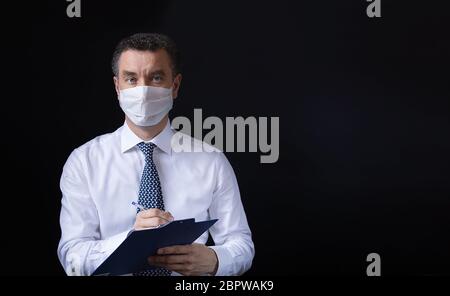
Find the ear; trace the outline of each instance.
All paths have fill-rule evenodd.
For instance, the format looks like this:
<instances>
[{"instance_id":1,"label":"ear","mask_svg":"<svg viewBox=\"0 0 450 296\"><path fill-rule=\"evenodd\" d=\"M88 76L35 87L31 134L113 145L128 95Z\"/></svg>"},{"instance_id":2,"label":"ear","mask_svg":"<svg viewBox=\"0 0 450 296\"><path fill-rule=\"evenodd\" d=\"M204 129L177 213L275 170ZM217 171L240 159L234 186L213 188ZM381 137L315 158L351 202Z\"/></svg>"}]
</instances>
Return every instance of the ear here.
<instances>
[{"instance_id":1,"label":"ear","mask_svg":"<svg viewBox=\"0 0 450 296\"><path fill-rule=\"evenodd\" d=\"M117 96L119 96L119 93L120 91L118 78L115 76L114 75L113 79L115 87L115 91L116 89Z\"/></svg>"},{"instance_id":2,"label":"ear","mask_svg":"<svg viewBox=\"0 0 450 296\"><path fill-rule=\"evenodd\" d=\"M182 78L182 76L181 74L177 74L174 80L173 87L173 94L172 92L173 99L177 98Z\"/></svg>"}]
</instances>

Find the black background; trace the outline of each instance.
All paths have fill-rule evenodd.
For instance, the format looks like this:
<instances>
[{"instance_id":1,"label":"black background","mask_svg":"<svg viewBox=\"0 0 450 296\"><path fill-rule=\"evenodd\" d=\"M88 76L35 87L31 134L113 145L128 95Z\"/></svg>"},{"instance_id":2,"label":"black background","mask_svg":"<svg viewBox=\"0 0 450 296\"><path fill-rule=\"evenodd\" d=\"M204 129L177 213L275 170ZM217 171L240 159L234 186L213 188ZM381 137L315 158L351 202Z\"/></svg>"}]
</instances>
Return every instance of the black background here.
<instances>
[{"instance_id":1,"label":"black background","mask_svg":"<svg viewBox=\"0 0 450 296\"><path fill-rule=\"evenodd\" d=\"M4 244L23 255L34 268L25 268L12 259L10 268L1 270L12 274L64 275L55 253L60 235L59 222L60 195L59 180L63 164L72 150L98 135L113 131L124 122L114 91L110 63L113 48L120 39L136 32L159 32L167 34L175 40L183 56L183 78L180 95L170 116L182 115L193 118L193 108L203 108L203 117L250 116L278 116L280 120L280 158L276 164L260 164L258 153L227 153L238 179L244 204L256 247L256 257L248 275L339 274L365 275L367 253L376 252L381 254L383 275L411 274L432 275L449 274L450 145L449 38L449 12L440 1L382 1L382 18L370 20L365 13L368 2L363 0L274 2L268 3L236 1L82 1L82 18L66 17L67 1L54 1L34 1L31 22L31 38L25 56L31 63L32 96L21 101L33 113L18 125L24 140L33 142L33 155L25 154L27 162L14 166L11 180L23 179L20 171L27 170L28 183L18 182L29 209L22 222L29 230L27 236L8 240ZM12 209L7 219L17 219Z\"/></svg>"}]
</instances>

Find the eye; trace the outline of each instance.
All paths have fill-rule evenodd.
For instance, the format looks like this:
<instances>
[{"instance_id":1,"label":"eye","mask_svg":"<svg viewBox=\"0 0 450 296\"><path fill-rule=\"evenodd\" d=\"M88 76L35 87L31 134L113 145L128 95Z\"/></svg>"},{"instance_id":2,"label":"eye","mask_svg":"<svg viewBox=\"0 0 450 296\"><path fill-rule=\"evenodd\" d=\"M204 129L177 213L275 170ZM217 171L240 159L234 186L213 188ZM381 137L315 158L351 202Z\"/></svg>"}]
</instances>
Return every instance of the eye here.
<instances>
[{"instance_id":1,"label":"eye","mask_svg":"<svg viewBox=\"0 0 450 296\"><path fill-rule=\"evenodd\" d=\"M157 83L163 82L162 81L163 79L161 75L156 75L153 77L153 81Z\"/></svg>"},{"instance_id":2,"label":"eye","mask_svg":"<svg viewBox=\"0 0 450 296\"><path fill-rule=\"evenodd\" d=\"M136 78L132 77L129 77L124 80L129 84L135 84L136 82Z\"/></svg>"}]
</instances>

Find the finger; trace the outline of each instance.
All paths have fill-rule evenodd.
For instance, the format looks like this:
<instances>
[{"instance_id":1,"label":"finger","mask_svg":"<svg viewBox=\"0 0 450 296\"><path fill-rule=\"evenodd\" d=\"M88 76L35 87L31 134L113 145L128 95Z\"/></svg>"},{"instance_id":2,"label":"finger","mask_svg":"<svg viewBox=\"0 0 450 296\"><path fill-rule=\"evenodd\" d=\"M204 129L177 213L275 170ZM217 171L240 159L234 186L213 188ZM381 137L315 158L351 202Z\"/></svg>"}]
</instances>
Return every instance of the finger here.
<instances>
[{"instance_id":1,"label":"finger","mask_svg":"<svg viewBox=\"0 0 450 296\"><path fill-rule=\"evenodd\" d=\"M156 208L153 208L142 211L141 210L138 214L139 217L144 218L159 217L164 219L168 221L172 221L173 219L173 217L170 212L166 212Z\"/></svg>"},{"instance_id":2,"label":"finger","mask_svg":"<svg viewBox=\"0 0 450 296\"><path fill-rule=\"evenodd\" d=\"M191 263L191 256L187 255L165 255L161 256L155 255L157 256L150 256L148 259L149 264L153 265L157 265L164 264L162 265L174 264L178 264Z\"/></svg>"},{"instance_id":3,"label":"finger","mask_svg":"<svg viewBox=\"0 0 450 296\"><path fill-rule=\"evenodd\" d=\"M201 275L199 273L195 271L195 269L194 265L190 264L168 264L163 267L170 270L181 274L185 276Z\"/></svg>"},{"instance_id":4,"label":"finger","mask_svg":"<svg viewBox=\"0 0 450 296\"><path fill-rule=\"evenodd\" d=\"M186 267L186 264L167 264L165 265L161 264L156 266L161 267L168 269L168 270L177 272L181 274L182 274L188 270L190 268Z\"/></svg>"},{"instance_id":5,"label":"finger","mask_svg":"<svg viewBox=\"0 0 450 296\"><path fill-rule=\"evenodd\" d=\"M192 245L177 245L175 246L171 246L158 249L157 253L158 255L177 254L188 254L192 252Z\"/></svg>"},{"instance_id":6,"label":"finger","mask_svg":"<svg viewBox=\"0 0 450 296\"><path fill-rule=\"evenodd\" d=\"M138 219L136 222L136 226L140 228L158 227L158 226L167 222L167 220L157 217L151 217L153 218Z\"/></svg>"},{"instance_id":7,"label":"finger","mask_svg":"<svg viewBox=\"0 0 450 296\"><path fill-rule=\"evenodd\" d=\"M194 264L190 263L150 263L150 265L165 268L171 271L174 271L183 275L187 276L196 274Z\"/></svg>"},{"instance_id":8,"label":"finger","mask_svg":"<svg viewBox=\"0 0 450 296\"><path fill-rule=\"evenodd\" d=\"M146 210L142 210L138 213L138 217L139 216L143 218L150 218L155 216L159 216L163 211L159 209L155 208L151 208Z\"/></svg>"}]
</instances>

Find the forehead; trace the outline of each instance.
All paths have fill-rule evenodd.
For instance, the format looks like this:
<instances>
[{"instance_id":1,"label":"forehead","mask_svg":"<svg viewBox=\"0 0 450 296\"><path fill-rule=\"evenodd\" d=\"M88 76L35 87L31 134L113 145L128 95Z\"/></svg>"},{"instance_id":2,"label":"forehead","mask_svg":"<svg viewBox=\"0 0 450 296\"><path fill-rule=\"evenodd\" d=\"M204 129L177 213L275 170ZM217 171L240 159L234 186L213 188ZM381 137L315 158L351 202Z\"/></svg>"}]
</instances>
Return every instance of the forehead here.
<instances>
[{"instance_id":1,"label":"forehead","mask_svg":"<svg viewBox=\"0 0 450 296\"><path fill-rule=\"evenodd\" d=\"M128 71L138 73L143 71L147 71L160 70L169 71L171 66L171 61L169 56L165 49L158 49L160 50L152 51L127 50L122 53L120 57L118 62L118 66L120 71Z\"/></svg>"}]
</instances>

